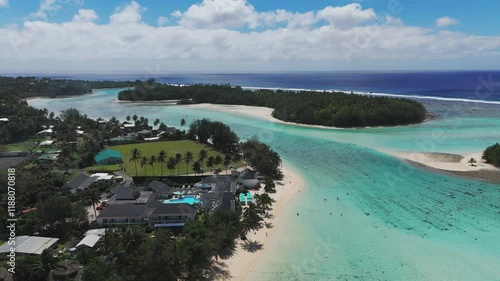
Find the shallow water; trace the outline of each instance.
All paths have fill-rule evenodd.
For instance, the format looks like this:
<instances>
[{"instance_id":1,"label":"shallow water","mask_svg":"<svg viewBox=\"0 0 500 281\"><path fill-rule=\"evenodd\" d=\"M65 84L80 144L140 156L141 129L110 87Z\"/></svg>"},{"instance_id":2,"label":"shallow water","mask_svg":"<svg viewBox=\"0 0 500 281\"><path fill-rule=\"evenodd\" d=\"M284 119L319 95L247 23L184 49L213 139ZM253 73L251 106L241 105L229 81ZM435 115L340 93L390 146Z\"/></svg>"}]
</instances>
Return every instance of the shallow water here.
<instances>
[{"instance_id":1,"label":"shallow water","mask_svg":"<svg viewBox=\"0 0 500 281\"><path fill-rule=\"evenodd\" d=\"M468 105L450 102L426 102L426 106L436 115L436 119L422 124L404 127L335 130L308 128L280 124L238 115L182 106L121 103L115 102L117 90L102 90L93 95L67 99L42 99L29 101L31 105L56 112L69 107L75 107L92 117L117 117L123 120L126 115L140 114L152 120L158 118L169 125L178 126L181 118L191 121L200 118L209 118L227 123L244 139L256 135L279 153L285 161L301 172L307 184L299 199L291 205L285 215L285 225L273 239L272 255L266 255L247 279L252 280L500 280L500 186L431 173L415 167L373 149L391 149L412 151L477 152L500 140L500 111L498 106L481 104Z\"/></svg>"}]
</instances>

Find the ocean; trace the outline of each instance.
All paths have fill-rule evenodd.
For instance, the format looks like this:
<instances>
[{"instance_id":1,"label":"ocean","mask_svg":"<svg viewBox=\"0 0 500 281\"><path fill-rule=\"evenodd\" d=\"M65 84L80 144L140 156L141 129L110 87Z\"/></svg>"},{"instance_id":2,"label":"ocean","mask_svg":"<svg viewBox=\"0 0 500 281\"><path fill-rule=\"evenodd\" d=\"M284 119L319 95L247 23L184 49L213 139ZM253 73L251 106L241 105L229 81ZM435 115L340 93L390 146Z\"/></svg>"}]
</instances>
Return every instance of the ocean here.
<instances>
[{"instance_id":1,"label":"ocean","mask_svg":"<svg viewBox=\"0 0 500 281\"><path fill-rule=\"evenodd\" d=\"M56 112L72 106L92 117L117 117L122 120L128 115L138 114L153 119L158 118L170 126L178 126L182 117L189 121L201 118L208 118L228 123L242 139L257 136L278 152L286 163L299 171L307 185L296 201L289 205L284 215L285 226L280 228L272 239L270 249L273 254L264 256L245 280L500 280L500 185L481 182L433 172L415 167L384 153L385 150L432 152L470 153L482 151L487 146L500 141L500 108L498 95L500 88L494 81L500 81L500 72L486 72L320 73L169 75L154 77L159 81L178 84L203 83L227 83L250 87L333 90L421 96L426 108L437 116L434 120L417 125L385 128L343 129L337 130L303 127L274 123L262 119L211 110L172 105L121 103L115 101L119 89L100 90L92 95L63 99L38 99L29 101L30 105ZM106 77L83 75L77 78L96 79L142 79L148 76L110 75ZM481 95L476 95L478 87L483 91ZM471 103L459 100L477 100Z\"/></svg>"}]
</instances>

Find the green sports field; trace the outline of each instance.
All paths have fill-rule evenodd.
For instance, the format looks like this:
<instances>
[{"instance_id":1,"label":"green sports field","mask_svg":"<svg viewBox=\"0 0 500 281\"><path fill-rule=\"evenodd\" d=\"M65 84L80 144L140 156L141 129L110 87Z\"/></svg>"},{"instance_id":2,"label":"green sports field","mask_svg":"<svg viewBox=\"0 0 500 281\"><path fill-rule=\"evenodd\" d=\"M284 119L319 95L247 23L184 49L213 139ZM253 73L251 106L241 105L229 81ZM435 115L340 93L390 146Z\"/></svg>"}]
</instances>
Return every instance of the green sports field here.
<instances>
[{"instance_id":1,"label":"green sports field","mask_svg":"<svg viewBox=\"0 0 500 281\"><path fill-rule=\"evenodd\" d=\"M171 156L175 156L176 153L180 153L183 155L188 151L193 152L193 161L188 168L188 172L192 174L192 163L198 160L198 154L201 149L205 149L208 153L209 156L215 156L219 154L223 157L225 156L211 148L193 141L187 140L183 140L179 141L167 141L124 145L108 146L107 149L117 150L124 156L124 168L133 176L136 174L135 169L135 162L130 161L132 149L137 148L141 153L141 158L145 156L148 158L153 155L157 156L162 149L167 153L167 159ZM138 176L153 176L153 168L154 166L154 176L161 176L161 163L156 163L152 166L148 165L142 168L139 161L137 161L137 170ZM164 163L163 171L163 175L167 176L172 173L177 176L177 170L171 171L166 168L166 163ZM178 167L181 174L186 174L186 165L183 161ZM204 163L203 167L207 175L208 169ZM219 165L220 168L224 169L224 166Z\"/></svg>"}]
</instances>

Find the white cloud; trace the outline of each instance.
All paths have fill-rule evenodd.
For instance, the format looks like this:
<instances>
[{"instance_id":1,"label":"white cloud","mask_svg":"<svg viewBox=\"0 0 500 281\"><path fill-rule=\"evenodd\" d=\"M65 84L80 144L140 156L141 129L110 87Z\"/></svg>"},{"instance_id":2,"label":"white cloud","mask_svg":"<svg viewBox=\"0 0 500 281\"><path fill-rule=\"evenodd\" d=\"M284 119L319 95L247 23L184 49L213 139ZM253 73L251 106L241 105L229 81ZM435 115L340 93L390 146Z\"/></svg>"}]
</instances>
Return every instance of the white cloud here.
<instances>
[{"instance_id":1,"label":"white cloud","mask_svg":"<svg viewBox=\"0 0 500 281\"><path fill-rule=\"evenodd\" d=\"M436 26L441 28L450 26L455 25L459 23L459 21L450 17L446 16L444 17L438 18L436 21Z\"/></svg>"},{"instance_id":2,"label":"white cloud","mask_svg":"<svg viewBox=\"0 0 500 281\"><path fill-rule=\"evenodd\" d=\"M7 7L9 5L9 1L7 0L0 0L0 7Z\"/></svg>"},{"instance_id":3,"label":"white cloud","mask_svg":"<svg viewBox=\"0 0 500 281\"><path fill-rule=\"evenodd\" d=\"M500 36L477 36L455 32L439 31L413 26L403 26L401 20L382 16L369 9L363 9L358 5L349 5L341 7L327 7L316 13L312 11L299 13L283 10L257 12L242 0L239 6L220 10L208 8L213 13L203 14L187 10L179 15L180 24L164 26L148 25L141 21L143 9L136 1L119 8L109 18L109 23L101 24L92 23L97 17L95 11L81 9L70 22L52 23L37 21L27 21L20 27L0 27L0 70L14 69L24 63L31 67L38 65L59 68L86 67L92 69L93 63L117 70L141 71L153 63L163 62L172 69L217 71L229 65L240 69L298 69L339 66L348 67L372 65L382 69L384 64L397 65L405 61L410 66L424 61L474 58L474 63L483 60L491 63L500 59ZM251 32L231 29L238 26L259 26ZM235 17L236 14L248 14L250 18Z\"/></svg>"},{"instance_id":4,"label":"white cloud","mask_svg":"<svg viewBox=\"0 0 500 281\"><path fill-rule=\"evenodd\" d=\"M49 16L50 13L54 13L58 12L61 8L61 6L55 2L57 1L55 0L42 0L36 12L35 12L30 15L33 19L40 20L48 20Z\"/></svg>"},{"instance_id":5,"label":"white cloud","mask_svg":"<svg viewBox=\"0 0 500 281\"><path fill-rule=\"evenodd\" d=\"M110 16L110 23L113 24L127 24L138 23L140 22L142 17L140 13L146 9L142 7L137 3L138 2L132 1L131 3L127 5L123 8L117 8L114 14Z\"/></svg>"},{"instance_id":6,"label":"white cloud","mask_svg":"<svg viewBox=\"0 0 500 281\"><path fill-rule=\"evenodd\" d=\"M98 18L97 14L94 10L88 9L80 9L77 14L73 17L73 21L76 22L90 22L94 21Z\"/></svg>"},{"instance_id":7,"label":"white cloud","mask_svg":"<svg viewBox=\"0 0 500 281\"><path fill-rule=\"evenodd\" d=\"M336 27L342 28L346 28L358 25L362 23L376 19L376 15L373 9L369 9L363 10L360 4L355 3L344 6L338 7L334 7L330 6L325 8L317 13L318 19L324 20L328 22Z\"/></svg>"},{"instance_id":8,"label":"white cloud","mask_svg":"<svg viewBox=\"0 0 500 281\"><path fill-rule=\"evenodd\" d=\"M181 14L180 15L177 11L175 16L180 16L179 25L195 28L236 28L244 26L246 24L255 25L254 20L255 11L253 6L247 3L246 0L203 0L203 2L199 4L195 4L189 7L187 11Z\"/></svg>"},{"instance_id":9,"label":"white cloud","mask_svg":"<svg viewBox=\"0 0 500 281\"><path fill-rule=\"evenodd\" d=\"M170 20L166 17L162 16L160 16L157 21L158 26L162 26L166 25L169 21Z\"/></svg>"},{"instance_id":10,"label":"white cloud","mask_svg":"<svg viewBox=\"0 0 500 281\"><path fill-rule=\"evenodd\" d=\"M392 16L388 16L388 15L384 17L386 25L393 25L400 26L404 25L404 24L401 18L397 18Z\"/></svg>"}]
</instances>

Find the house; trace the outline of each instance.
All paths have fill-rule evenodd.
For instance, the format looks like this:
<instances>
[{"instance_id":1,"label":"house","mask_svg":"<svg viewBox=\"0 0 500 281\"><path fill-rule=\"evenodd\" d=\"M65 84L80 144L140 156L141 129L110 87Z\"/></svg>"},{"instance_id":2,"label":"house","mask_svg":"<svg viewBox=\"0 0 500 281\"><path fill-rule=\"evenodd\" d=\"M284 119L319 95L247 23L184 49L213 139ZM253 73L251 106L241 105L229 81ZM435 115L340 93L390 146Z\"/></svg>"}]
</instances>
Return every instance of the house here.
<instances>
[{"instance_id":1,"label":"house","mask_svg":"<svg viewBox=\"0 0 500 281\"><path fill-rule=\"evenodd\" d=\"M97 224L103 226L122 224L145 224L145 216L147 208L144 204L117 204L115 205L110 205L103 210L97 217Z\"/></svg>"},{"instance_id":2,"label":"house","mask_svg":"<svg viewBox=\"0 0 500 281\"><path fill-rule=\"evenodd\" d=\"M123 157L119 151L113 150L104 150L100 152L95 156L95 161L97 165L105 165L122 164L123 162Z\"/></svg>"},{"instance_id":3,"label":"house","mask_svg":"<svg viewBox=\"0 0 500 281\"><path fill-rule=\"evenodd\" d=\"M92 229L88 230L84 235L86 236L74 247L77 248L80 246L86 246L91 248L95 246L95 245L105 234L106 229L105 228L101 228L99 229Z\"/></svg>"},{"instance_id":4,"label":"house","mask_svg":"<svg viewBox=\"0 0 500 281\"><path fill-rule=\"evenodd\" d=\"M150 220L151 224L157 227L184 226L184 223L188 220L193 220L195 216L196 212L196 208L188 204L184 203L178 204L161 204L152 212Z\"/></svg>"},{"instance_id":5,"label":"house","mask_svg":"<svg viewBox=\"0 0 500 281\"><path fill-rule=\"evenodd\" d=\"M49 148L52 147L52 146L54 142L53 140L47 140L40 142L39 147Z\"/></svg>"},{"instance_id":6,"label":"house","mask_svg":"<svg viewBox=\"0 0 500 281\"><path fill-rule=\"evenodd\" d=\"M69 189L74 193L85 189L92 185L93 183L97 181L97 177L88 176L82 173L81 173L75 177L64 186L64 187Z\"/></svg>"},{"instance_id":7,"label":"house","mask_svg":"<svg viewBox=\"0 0 500 281\"><path fill-rule=\"evenodd\" d=\"M57 238L44 237L32 236L17 236L15 238L16 256L20 254L33 255L40 255L44 250L52 247L59 239ZM2 258L7 258L6 254L10 253L10 248L13 246L8 243L4 243L0 248L0 253Z\"/></svg>"},{"instance_id":8,"label":"house","mask_svg":"<svg viewBox=\"0 0 500 281\"><path fill-rule=\"evenodd\" d=\"M121 185L117 185L111 189L112 196L108 200L108 204L112 205L119 204L145 204L152 197L153 193L152 191L138 191L130 187Z\"/></svg>"},{"instance_id":9,"label":"house","mask_svg":"<svg viewBox=\"0 0 500 281\"><path fill-rule=\"evenodd\" d=\"M240 173L238 178L237 183L249 188L254 188L257 184L259 181L257 177L257 173L253 170L247 168L241 172Z\"/></svg>"},{"instance_id":10,"label":"house","mask_svg":"<svg viewBox=\"0 0 500 281\"><path fill-rule=\"evenodd\" d=\"M169 185L156 180L155 180L148 184L147 189L153 191L155 196L156 196L156 199L167 199L171 193L172 192L172 188Z\"/></svg>"},{"instance_id":11,"label":"house","mask_svg":"<svg viewBox=\"0 0 500 281\"><path fill-rule=\"evenodd\" d=\"M52 162L57 161L59 156L59 154L43 154L37 158L37 161L41 163Z\"/></svg>"},{"instance_id":12,"label":"house","mask_svg":"<svg viewBox=\"0 0 500 281\"><path fill-rule=\"evenodd\" d=\"M219 209L222 210L234 211L236 204L235 205L236 198L234 194L230 192L211 192L204 194L200 195L201 203L201 207L208 210L210 215Z\"/></svg>"},{"instance_id":13,"label":"house","mask_svg":"<svg viewBox=\"0 0 500 281\"><path fill-rule=\"evenodd\" d=\"M7 118L0 118L0 122L9 122L9 119Z\"/></svg>"},{"instance_id":14,"label":"house","mask_svg":"<svg viewBox=\"0 0 500 281\"><path fill-rule=\"evenodd\" d=\"M52 128L48 128L50 129L46 129L36 133L37 136L44 137L48 137L52 136L53 132L54 132Z\"/></svg>"},{"instance_id":15,"label":"house","mask_svg":"<svg viewBox=\"0 0 500 281\"><path fill-rule=\"evenodd\" d=\"M195 184L194 187L205 191L220 192L224 191L229 192L235 193L237 188L236 181L232 176L226 175L214 175L205 178L201 181Z\"/></svg>"}]
</instances>

